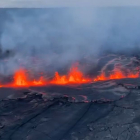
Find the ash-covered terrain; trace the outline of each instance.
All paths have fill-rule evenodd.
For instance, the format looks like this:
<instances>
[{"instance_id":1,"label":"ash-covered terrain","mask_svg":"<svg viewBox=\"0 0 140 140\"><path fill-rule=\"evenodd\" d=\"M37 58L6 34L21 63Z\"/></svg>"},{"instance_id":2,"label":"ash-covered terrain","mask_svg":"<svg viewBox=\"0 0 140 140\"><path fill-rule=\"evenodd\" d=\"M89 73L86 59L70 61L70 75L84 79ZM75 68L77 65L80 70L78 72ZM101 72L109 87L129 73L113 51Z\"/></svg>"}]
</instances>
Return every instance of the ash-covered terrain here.
<instances>
[{"instance_id":1,"label":"ash-covered terrain","mask_svg":"<svg viewBox=\"0 0 140 140\"><path fill-rule=\"evenodd\" d=\"M95 83L85 84L78 86L58 86L38 87L34 87L26 89L5 89L1 88L0 92L6 93L10 92L0 101L0 139L3 140L57 140L138 140L140 137L140 112L139 108L140 102L140 79L123 79L121 80L116 80L104 81ZM10 94L12 91L12 95Z\"/></svg>"}]
</instances>

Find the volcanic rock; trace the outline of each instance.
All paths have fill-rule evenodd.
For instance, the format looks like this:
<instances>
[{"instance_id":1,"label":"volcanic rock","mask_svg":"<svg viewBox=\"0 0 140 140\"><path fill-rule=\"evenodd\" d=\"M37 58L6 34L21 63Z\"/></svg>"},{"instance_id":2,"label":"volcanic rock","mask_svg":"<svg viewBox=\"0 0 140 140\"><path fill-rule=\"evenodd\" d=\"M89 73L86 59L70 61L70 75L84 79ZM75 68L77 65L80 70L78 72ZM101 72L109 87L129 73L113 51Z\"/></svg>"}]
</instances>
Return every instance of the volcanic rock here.
<instances>
[{"instance_id":1,"label":"volcanic rock","mask_svg":"<svg viewBox=\"0 0 140 140\"><path fill-rule=\"evenodd\" d=\"M140 139L140 108L139 110L140 102L140 92L139 88L130 88L134 86L134 85L139 86L138 83L139 79L126 79L122 80L115 80L103 82L94 83L82 85L79 87L64 87L60 86L52 87L44 87L28 89L30 91L37 91L31 93L33 94L26 93L26 97L20 97L12 99L4 99L0 101L0 140L21 140L19 139L27 140L89 140L100 140L104 139L111 140L136 140ZM52 99L48 98L46 101L41 94L43 90L49 98L52 92ZM55 96L56 90L59 95L60 96ZM76 100L69 100L70 97Z\"/></svg>"}]
</instances>

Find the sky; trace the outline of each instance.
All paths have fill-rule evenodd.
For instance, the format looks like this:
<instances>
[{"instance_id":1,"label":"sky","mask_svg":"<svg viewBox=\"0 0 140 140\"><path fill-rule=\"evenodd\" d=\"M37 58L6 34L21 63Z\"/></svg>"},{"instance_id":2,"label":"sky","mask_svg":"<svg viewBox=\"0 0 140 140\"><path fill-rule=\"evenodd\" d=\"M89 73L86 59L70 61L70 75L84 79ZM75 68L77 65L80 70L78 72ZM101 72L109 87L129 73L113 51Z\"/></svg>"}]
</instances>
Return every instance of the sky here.
<instances>
[{"instance_id":1,"label":"sky","mask_svg":"<svg viewBox=\"0 0 140 140\"><path fill-rule=\"evenodd\" d=\"M140 0L0 0L0 7L28 7L26 8L31 7L73 7L78 6L83 7L87 6L88 8L88 6L92 7L92 6L94 7L98 6L100 7L104 6L102 7L111 6L140 6Z\"/></svg>"}]
</instances>

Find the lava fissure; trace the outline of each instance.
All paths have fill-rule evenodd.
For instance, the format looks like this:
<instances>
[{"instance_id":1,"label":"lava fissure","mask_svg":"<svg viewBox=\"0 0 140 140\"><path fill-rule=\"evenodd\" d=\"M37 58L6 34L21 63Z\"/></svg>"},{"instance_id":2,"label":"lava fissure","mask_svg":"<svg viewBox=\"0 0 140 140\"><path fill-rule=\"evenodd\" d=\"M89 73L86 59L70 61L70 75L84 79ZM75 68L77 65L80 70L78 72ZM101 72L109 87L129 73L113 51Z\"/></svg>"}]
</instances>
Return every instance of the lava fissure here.
<instances>
[{"instance_id":1,"label":"lava fissure","mask_svg":"<svg viewBox=\"0 0 140 140\"><path fill-rule=\"evenodd\" d=\"M51 84L63 85L70 84L79 84L95 82L100 81L116 79L131 78L138 78L139 76L139 71L131 72L129 71L131 70L127 70L127 74L123 74L125 73L120 69L116 68L107 76L106 76L105 72L102 71L98 76L90 78L89 77L85 77L83 73L78 69L78 66L72 66L69 71L68 74L64 75L60 75L59 72L55 72L54 76L55 77L50 80L47 80L46 78L42 76L37 79L30 80L30 76L25 69L22 69L22 68L16 71L13 77L13 82L9 84L0 84L0 87L23 87L40 86L45 86Z\"/></svg>"}]
</instances>

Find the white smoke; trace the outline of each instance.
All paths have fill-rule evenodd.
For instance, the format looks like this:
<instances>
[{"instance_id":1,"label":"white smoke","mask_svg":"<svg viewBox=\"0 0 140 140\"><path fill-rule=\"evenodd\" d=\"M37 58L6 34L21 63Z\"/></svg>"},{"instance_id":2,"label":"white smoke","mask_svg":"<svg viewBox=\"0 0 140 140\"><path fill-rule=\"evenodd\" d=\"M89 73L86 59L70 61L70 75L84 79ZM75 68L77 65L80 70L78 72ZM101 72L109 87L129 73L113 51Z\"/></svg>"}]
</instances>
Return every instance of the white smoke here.
<instances>
[{"instance_id":1,"label":"white smoke","mask_svg":"<svg viewBox=\"0 0 140 140\"><path fill-rule=\"evenodd\" d=\"M125 52L126 49L132 49L135 45L139 45L140 41L139 39L140 33L139 29L140 25L139 8L125 8L95 8L91 9L87 8L58 8L36 9L7 9L6 11L8 20L3 21L4 25L1 30L1 36L0 40L3 51L9 50L13 50L16 54L14 56L9 58L7 63L0 66L1 68L0 72L4 74L12 74L22 63L27 68L31 67L37 70L44 69L49 70L62 68L74 61L79 61L87 56L91 56L94 62L95 58L104 50L108 49L114 52L120 50ZM35 65L32 60L33 57L37 57L38 61ZM8 70L6 73L4 69L5 65Z\"/></svg>"}]
</instances>

